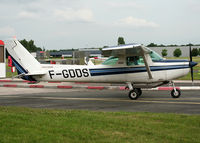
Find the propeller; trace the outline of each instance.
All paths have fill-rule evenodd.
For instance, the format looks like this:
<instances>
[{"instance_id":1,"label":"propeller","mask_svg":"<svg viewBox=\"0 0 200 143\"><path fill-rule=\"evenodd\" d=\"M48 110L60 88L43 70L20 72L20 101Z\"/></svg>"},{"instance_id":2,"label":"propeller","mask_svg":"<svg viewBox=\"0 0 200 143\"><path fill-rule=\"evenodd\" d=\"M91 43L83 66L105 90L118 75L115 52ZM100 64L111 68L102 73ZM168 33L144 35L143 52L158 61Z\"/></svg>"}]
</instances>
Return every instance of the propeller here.
<instances>
[{"instance_id":1,"label":"propeller","mask_svg":"<svg viewBox=\"0 0 200 143\"><path fill-rule=\"evenodd\" d=\"M193 72L193 68L196 64L197 66L197 63L192 61L192 53L191 46L190 44L189 51L190 60L189 64L191 71L191 78L193 83L194 77Z\"/></svg>"},{"instance_id":2,"label":"propeller","mask_svg":"<svg viewBox=\"0 0 200 143\"><path fill-rule=\"evenodd\" d=\"M189 51L190 55L189 53L190 59L190 67L191 71L190 69L191 73L191 75L192 83L194 79L193 74L193 67L191 66L192 60L192 55L191 46L189 47L190 53Z\"/></svg>"}]
</instances>

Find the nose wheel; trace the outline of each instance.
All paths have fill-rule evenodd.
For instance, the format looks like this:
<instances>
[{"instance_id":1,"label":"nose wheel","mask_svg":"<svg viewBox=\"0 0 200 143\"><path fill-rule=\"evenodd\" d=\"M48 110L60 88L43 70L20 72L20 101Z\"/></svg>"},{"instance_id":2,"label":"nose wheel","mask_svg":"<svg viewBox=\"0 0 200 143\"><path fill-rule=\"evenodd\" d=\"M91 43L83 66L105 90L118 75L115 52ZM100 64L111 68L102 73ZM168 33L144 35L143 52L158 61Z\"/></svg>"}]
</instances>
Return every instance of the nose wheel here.
<instances>
[{"instance_id":1,"label":"nose wheel","mask_svg":"<svg viewBox=\"0 0 200 143\"><path fill-rule=\"evenodd\" d=\"M181 91L178 89L173 89L171 92L171 96L174 98L179 98L181 94Z\"/></svg>"},{"instance_id":2,"label":"nose wheel","mask_svg":"<svg viewBox=\"0 0 200 143\"><path fill-rule=\"evenodd\" d=\"M179 88L178 90L175 86L173 81L172 83L173 89L171 92L171 96L174 98L179 98L181 96L181 92Z\"/></svg>"}]
</instances>

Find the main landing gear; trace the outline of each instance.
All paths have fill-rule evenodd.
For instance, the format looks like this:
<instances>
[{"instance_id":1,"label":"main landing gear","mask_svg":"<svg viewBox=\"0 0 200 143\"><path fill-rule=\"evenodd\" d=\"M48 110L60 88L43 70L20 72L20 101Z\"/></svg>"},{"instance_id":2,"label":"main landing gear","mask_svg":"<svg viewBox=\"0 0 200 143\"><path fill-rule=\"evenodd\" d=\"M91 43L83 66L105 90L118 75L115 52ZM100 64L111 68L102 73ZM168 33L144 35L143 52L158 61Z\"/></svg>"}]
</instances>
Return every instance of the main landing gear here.
<instances>
[{"instance_id":1,"label":"main landing gear","mask_svg":"<svg viewBox=\"0 0 200 143\"><path fill-rule=\"evenodd\" d=\"M133 100L136 100L140 95L141 97L142 92L143 91L139 88L134 88L134 89L129 91L129 98Z\"/></svg>"},{"instance_id":2,"label":"main landing gear","mask_svg":"<svg viewBox=\"0 0 200 143\"><path fill-rule=\"evenodd\" d=\"M130 89L129 94L129 98L132 100L136 100L138 97L142 95L142 92L141 88L133 88L133 85L130 83L128 83L128 88Z\"/></svg>"}]
</instances>

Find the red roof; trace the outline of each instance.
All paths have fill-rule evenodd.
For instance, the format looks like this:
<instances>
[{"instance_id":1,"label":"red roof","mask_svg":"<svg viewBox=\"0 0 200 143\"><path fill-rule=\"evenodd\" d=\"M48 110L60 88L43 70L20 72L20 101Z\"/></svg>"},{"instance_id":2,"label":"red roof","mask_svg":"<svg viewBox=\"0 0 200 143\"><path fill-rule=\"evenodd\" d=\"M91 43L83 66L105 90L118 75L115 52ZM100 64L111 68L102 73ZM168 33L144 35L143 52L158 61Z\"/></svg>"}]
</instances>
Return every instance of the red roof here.
<instances>
[{"instance_id":1,"label":"red roof","mask_svg":"<svg viewBox=\"0 0 200 143\"><path fill-rule=\"evenodd\" d=\"M0 45L4 45L4 43L1 39L0 41Z\"/></svg>"}]
</instances>

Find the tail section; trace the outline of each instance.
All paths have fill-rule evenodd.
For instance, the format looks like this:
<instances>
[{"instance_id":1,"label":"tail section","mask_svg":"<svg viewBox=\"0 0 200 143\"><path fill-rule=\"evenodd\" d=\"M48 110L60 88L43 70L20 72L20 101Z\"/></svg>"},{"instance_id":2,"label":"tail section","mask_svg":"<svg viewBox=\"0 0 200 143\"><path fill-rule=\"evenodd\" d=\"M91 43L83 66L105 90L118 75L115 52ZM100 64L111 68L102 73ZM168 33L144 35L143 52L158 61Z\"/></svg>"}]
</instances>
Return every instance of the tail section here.
<instances>
[{"instance_id":1,"label":"tail section","mask_svg":"<svg viewBox=\"0 0 200 143\"><path fill-rule=\"evenodd\" d=\"M17 40L15 39L11 39L13 40L8 40L5 42L5 46L8 52L12 59L13 63L17 69L19 75L22 75L22 78L28 80L35 81L35 79L30 75L34 75L35 73L39 74L37 73L41 72L41 66L39 62L28 52L26 48L24 48L22 44Z\"/></svg>"}]
</instances>

